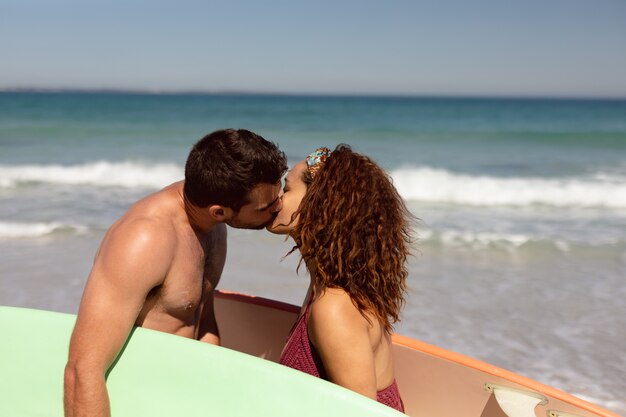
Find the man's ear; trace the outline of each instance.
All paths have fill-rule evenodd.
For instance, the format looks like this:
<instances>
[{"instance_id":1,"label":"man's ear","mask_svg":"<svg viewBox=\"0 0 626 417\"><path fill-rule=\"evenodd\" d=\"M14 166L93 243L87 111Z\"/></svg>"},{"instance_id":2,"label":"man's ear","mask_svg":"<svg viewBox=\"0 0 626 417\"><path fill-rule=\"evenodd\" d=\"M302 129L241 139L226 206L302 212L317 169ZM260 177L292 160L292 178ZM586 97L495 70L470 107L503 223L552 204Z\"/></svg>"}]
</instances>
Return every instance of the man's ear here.
<instances>
[{"instance_id":1,"label":"man's ear","mask_svg":"<svg viewBox=\"0 0 626 417\"><path fill-rule=\"evenodd\" d=\"M211 205L208 209L209 216L213 219L218 222L224 222L229 220L233 217L233 213L232 209L224 206L218 205Z\"/></svg>"}]
</instances>

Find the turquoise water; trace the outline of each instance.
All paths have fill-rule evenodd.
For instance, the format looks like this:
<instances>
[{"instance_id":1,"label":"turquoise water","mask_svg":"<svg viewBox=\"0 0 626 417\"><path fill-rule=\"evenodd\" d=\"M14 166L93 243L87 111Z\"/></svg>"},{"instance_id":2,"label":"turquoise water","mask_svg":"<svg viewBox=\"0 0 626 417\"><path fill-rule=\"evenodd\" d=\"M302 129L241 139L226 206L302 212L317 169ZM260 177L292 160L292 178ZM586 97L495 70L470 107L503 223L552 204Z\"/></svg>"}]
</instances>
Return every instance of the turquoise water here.
<instances>
[{"instance_id":1,"label":"turquoise water","mask_svg":"<svg viewBox=\"0 0 626 417\"><path fill-rule=\"evenodd\" d=\"M626 101L349 97L167 95L0 93L0 303L75 312L94 252L105 230L133 201L182 177L182 166L192 143L210 131L224 127L248 128L281 145L292 165L316 147L348 143L386 168L413 212L422 219L417 256L411 260L411 289L400 332L516 371L620 412L626 411L621 395L625 390L626 300ZM290 245L266 233L231 230L229 256L222 287L299 303L306 278L295 276L294 260L279 261Z\"/></svg>"},{"instance_id":2,"label":"turquoise water","mask_svg":"<svg viewBox=\"0 0 626 417\"><path fill-rule=\"evenodd\" d=\"M53 94L0 94L0 117L3 148L8 147L1 157L3 161L69 162L74 163L97 159L93 149L104 152L103 158L150 158L183 161L190 142L209 131L227 126L244 126L278 142L297 158L303 145L343 141L354 145L377 158L388 168L405 163L425 164L475 174L522 175L575 175L605 168L616 169L623 175L626 171L622 157L626 147L626 101L583 101L377 98L270 96L188 96ZM71 152L58 151L62 145L75 147Z\"/></svg>"}]
</instances>

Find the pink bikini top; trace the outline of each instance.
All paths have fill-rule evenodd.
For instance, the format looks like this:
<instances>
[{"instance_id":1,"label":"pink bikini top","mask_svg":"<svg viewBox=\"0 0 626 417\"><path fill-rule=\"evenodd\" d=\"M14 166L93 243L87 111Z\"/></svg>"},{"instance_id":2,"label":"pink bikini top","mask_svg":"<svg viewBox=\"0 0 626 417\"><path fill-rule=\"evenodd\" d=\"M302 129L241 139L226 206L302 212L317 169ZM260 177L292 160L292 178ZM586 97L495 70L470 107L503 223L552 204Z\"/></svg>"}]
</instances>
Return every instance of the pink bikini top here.
<instances>
[{"instance_id":1,"label":"pink bikini top","mask_svg":"<svg viewBox=\"0 0 626 417\"><path fill-rule=\"evenodd\" d=\"M299 317L292 330L285 346L281 354L280 363L308 374L328 380L327 376L320 357L314 346L309 341L307 329L310 301L303 314ZM396 381L394 380L392 384L382 390L377 392L377 401L404 413L404 407Z\"/></svg>"}]
</instances>

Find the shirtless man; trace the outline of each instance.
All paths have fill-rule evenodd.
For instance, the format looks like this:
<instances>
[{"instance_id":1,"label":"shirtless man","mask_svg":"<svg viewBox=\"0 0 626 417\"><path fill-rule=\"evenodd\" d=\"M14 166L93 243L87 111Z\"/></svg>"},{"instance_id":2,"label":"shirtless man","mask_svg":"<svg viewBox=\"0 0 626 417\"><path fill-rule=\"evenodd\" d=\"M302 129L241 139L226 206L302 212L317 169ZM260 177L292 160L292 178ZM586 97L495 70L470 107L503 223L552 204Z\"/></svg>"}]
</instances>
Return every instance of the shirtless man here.
<instances>
[{"instance_id":1,"label":"shirtless man","mask_svg":"<svg viewBox=\"0 0 626 417\"><path fill-rule=\"evenodd\" d=\"M135 203L107 232L98 251L82 297L77 320L70 342L69 357L65 370L64 399L65 417L110 416L109 400L105 382L105 374L125 343L133 326L140 326L219 345L219 334L213 308L213 293L221 274L226 254L226 224L238 228L261 229L272 222L282 205L280 198L280 180L287 168L284 154L273 144L247 130L221 130L205 136L192 149L185 165L185 180L173 184Z\"/></svg>"}]
</instances>

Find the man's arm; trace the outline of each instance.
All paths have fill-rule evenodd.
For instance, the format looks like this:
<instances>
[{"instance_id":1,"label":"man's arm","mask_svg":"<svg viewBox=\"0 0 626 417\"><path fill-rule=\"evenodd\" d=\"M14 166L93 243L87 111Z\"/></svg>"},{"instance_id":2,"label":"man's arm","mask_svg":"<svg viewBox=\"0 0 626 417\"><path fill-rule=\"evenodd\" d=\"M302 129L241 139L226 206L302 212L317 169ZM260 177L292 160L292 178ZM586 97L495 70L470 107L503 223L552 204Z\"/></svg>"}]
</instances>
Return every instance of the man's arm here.
<instances>
[{"instance_id":1,"label":"man's arm","mask_svg":"<svg viewBox=\"0 0 626 417\"><path fill-rule=\"evenodd\" d=\"M161 225L149 220L136 220L115 225L106 235L98 252L82 298L77 320L70 342L69 357L65 370L64 403L66 417L110 416L109 401L105 383L105 374L127 339L149 291L163 282L174 253L175 239Z\"/></svg>"},{"instance_id":2,"label":"man's arm","mask_svg":"<svg viewBox=\"0 0 626 417\"><path fill-rule=\"evenodd\" d=\"M221 277L226 258L227 244L227 233L225 224L218 224L213 228L208 237L207 252L207 257L205 267L205 279L210 288L210 292L205 297L202 307L197 338L201 341L218 345L220 344L219 330L215 315L214 306L214 291Z\"/></svg>"},{"instance_id":3,"label":"man's arm","mask_svg":"<svg viewBox=\"0 0 626 417\"><path fill-rule=\"evenodd\" d=\"M204 302L200 320L197 339L203 342L210 343L216 345L220 345L221 341L217 322L214 311L214 290L212 290Z\"/></svg>"}]
</instances>

